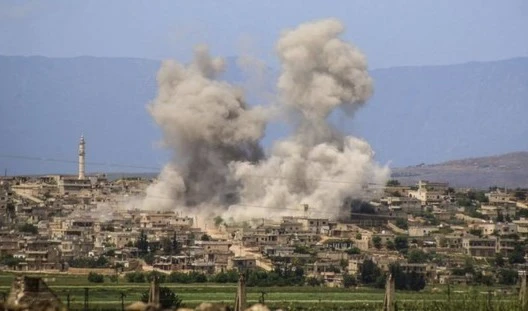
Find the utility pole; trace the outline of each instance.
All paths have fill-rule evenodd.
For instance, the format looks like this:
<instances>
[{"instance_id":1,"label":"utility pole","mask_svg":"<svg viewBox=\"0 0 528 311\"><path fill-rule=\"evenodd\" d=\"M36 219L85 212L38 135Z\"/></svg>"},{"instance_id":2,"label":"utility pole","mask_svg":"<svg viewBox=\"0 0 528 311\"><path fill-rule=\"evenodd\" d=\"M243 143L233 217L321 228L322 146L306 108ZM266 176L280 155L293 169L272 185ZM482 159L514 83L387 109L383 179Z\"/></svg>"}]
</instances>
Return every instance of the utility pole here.
<instances>
[{"instance_id":1,"label":"utility pole","mask_svg":"<svg viewBox=\"0 0 528 311\"><path fill-rule=\"evenodd\" d=\"M158 277L156 276L154 276L152 280L150 285L149 298L148 302L149 304L153 304L157 306L159 306L160 296L160 290L159 286Z\"/></svg>"},{"instance_id":2,"label":"utility pole","mask_svg":"<svg viewBox=\"0 0 528 311\"><path fill-rule=\"evenodd\" d=\"M246 309L246 290L245 277L244 273L240 273L239 278L235 303L234 311L242 311Z\"/></svg>"},{"instance_id":3,"label":"utility pole","mask_svg":"<svg viewBox=\"0 0 528 311\"><path fill-rule=\"evenodd\" d=\"M383 311L395 311L395 296L394 298L395 292L395 280L392 274L389 274L386 284L386 289L383 307Z\"/></svg>"},{"instance_id":4,"label":"utility pole","mask_svg":"<svg viewBox=\"0 0 528 311\"><path fill-rule=\"evenodd\" d=\"M70 310L70 293L68 290L67 294L67 298L66 296L67 302L67 309Z\"/></svg>"},{"instance_id":5,"label":"utility pole","mask_svg":"<svg viewBox=\"0 0 528 311\"><path fill-rule=\"evenodd\" d=\"M84 288L84 311L88 311L89 299L89 288Z\"/></svg>"},{"instance_id":6,"label":"utility pole","mask_svg":"<svg viewBox=\"0 0 528 311\"><path fill-rule=\"evenodd\" d=\"M521 279L521 284L519 292L519 301L521 306L521 310L526 311L524 310L528 310L528 297L527 276L527 272L525 271L519 271L519 276Z\"/></svg>"},{"instance_id":7,"label":"utility pole","mask_svg":"<svg viewBox=\"0 0 528 311\"><path fill-rule=\"evenodd\" d=\"M124 297L127 295L123 292L121 292L121 310L123 311L125 310L124 299Z\"/></svg>"}]
</instances>

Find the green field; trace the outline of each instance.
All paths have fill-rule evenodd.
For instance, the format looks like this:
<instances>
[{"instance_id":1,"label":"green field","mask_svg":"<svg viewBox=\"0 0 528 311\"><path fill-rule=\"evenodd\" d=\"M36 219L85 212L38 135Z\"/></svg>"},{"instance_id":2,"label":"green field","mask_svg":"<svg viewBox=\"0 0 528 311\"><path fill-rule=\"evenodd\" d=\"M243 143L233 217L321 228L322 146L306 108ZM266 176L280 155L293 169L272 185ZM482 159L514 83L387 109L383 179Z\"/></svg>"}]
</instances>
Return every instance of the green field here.
<instances>
[{"instance_id":1,"label":"green field","mask_svg":"<svg viewBox=\"0 0 528 311\"><path fill-rule=\"evenodd\" d=\"M272 307L279 307L289 310L380 310L384 296L383 290L367 288L352 289L311 287L267 287L263 288L247 287L247 299L249 303L257 303L263 292L266 304ZM118 283L111 283L106 278L103 284L88 283L86 276L60 275L40 275L66 305L69 294L71 309L83 309L85 288L88 288L89 300L89 307L93 310L121 310L121 294L125 294L124 300L125 306L140 299L142 293L148 289L148 283L127 283L121 278ZM481 303L482 307L473 310L513 310L512 303L516 302L517 296L514 288L510 288L512 294L506 295L502 294L498 295L493 294L494 288L478 287L459 287L451 289L451 304L453 308L448 310L468 310L467 303ZM192 307L202 302L218 302L228 304L232 304L235 298L236 284L183 284L165 283L161 285L170 288L176 292L186 306ZM421 292L396 291L399 310L447 310L445 304L448 298L445 287L438 287L434 290L429 287ZM0 292L8 294L14 274L0 273Z\"/></svg>"}]
</instances>

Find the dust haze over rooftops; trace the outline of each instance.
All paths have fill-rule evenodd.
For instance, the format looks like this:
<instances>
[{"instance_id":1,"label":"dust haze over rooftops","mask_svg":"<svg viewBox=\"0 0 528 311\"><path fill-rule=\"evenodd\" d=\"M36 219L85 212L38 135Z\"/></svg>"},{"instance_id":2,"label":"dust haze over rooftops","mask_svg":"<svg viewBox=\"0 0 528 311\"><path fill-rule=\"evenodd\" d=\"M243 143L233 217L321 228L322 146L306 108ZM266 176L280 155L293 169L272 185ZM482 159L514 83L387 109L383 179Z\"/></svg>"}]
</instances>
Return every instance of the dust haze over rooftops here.
<instances>
[{"instance_id":1,"label":"dust haze over rooftops","mask_svg":"<svg viewBox=\"0 0 528 311\"><path fill-rule=\"evenodd\" d=\"M195 59L190 65L184 65L174 61L165 61L158 73L158 95L149 106L149 111L163 133L163 145L172 151L172 159L163 169L157 181L147 189L147 194L142 207L149 209L189 208L203 212L219 213L238 219L269 216L269 208L273 208L276 216L280 215L276 207L300 207L301 203L310 205L314 213L337 216L344 200L351 197L366 197L364 186L370 183L384 184L389 175L389 168L378 165L373 159L374 153L366 141L342 133L328 121L329 114L336 109L342 109L350 117L365 103L372 93L372 80L367 71L366 57L354 46L341 39L344 29L343 23L335 19L326 19L303 24L282 34L275 47L281 64L281 72L277 82L278 96L267 106L247 106L242 91L230 84L216 79L222 68L222 60L211 57L204 45L195 49ZM260 146L266 123L277 118L288 121L294 129L291 135L274 142L269 155L263 155ZM262 209L248 209L247 206L258 206Z\"/></svg>"}]
</instances>

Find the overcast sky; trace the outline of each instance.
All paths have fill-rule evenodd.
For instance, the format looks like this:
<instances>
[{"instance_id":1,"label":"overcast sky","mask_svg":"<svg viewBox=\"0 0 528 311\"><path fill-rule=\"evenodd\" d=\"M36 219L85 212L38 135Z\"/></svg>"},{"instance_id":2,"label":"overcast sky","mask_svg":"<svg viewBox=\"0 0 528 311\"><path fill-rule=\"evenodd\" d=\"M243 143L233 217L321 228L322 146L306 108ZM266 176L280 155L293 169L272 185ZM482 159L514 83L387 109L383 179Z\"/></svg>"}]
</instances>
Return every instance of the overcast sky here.
<instances>
[{"instance_id":1,"label":"overcast sky","mask_svg":"<svg viewBox=\"0 0 528 311\"><path fill-rule=\"evenodd\" d=\"M0 55L40 55L54 57L69 57L82 55L163 59L169 57L187 61L194 43L207 43L215 54L225 56L249 54L262 58L271 65L275 65L274 43L282 30L310 20L332 17L342 20L347 28L344 37L358 46L366 53L372 68L412 65L431 65L502 59L528 55L528 0L487 1L483 0L401 1L309 1L305 0L273 1L127 1L12 1L0 0Z\"/></svg>"}]
</instances>

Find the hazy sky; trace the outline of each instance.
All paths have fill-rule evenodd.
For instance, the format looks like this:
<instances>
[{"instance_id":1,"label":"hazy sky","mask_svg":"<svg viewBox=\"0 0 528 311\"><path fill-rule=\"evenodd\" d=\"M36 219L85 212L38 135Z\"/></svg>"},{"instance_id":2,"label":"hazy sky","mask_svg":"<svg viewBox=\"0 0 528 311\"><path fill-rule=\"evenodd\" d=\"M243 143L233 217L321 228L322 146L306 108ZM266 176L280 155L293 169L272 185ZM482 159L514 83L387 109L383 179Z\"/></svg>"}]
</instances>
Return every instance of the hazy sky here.
<instances>
[{"instance_id":1,"label":"hazy sky","mask_svg":"<svg viewBox=\"0 0 528 311\"><path fill-rule=\"evenodd\" d=\"M0 0L0 55L41 55L55 57L67 57L84 55L99 56L122 56L159 59L173 57L184 60L188 59L193 44L207 42L215 54L226 56L249 54L260 57L273 66L275 61L273 45L281 30L306 21L328 17L335 17L343 21L347 27L345 38L355 43L366 53L372 68L407 65L446 64L484 60L494 60L528 55L528 0L489 0L415 1L309 1L305 0L289 1L126 1L12 1Z\"/></svg>"}]
</instances>

